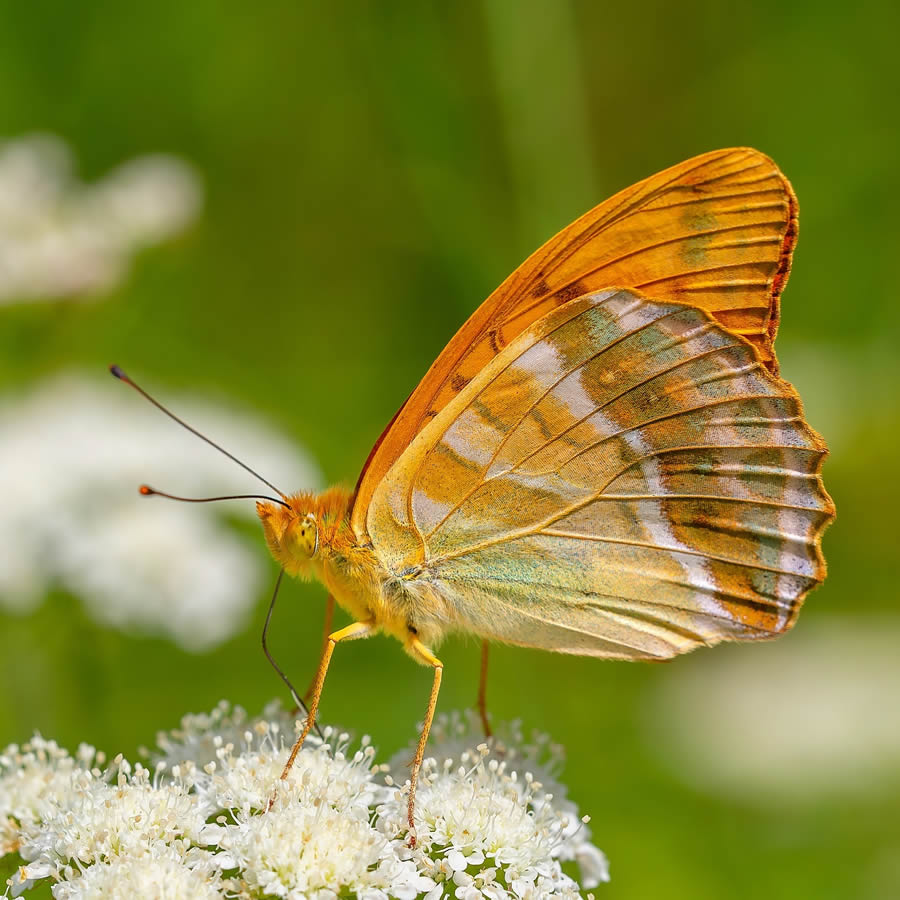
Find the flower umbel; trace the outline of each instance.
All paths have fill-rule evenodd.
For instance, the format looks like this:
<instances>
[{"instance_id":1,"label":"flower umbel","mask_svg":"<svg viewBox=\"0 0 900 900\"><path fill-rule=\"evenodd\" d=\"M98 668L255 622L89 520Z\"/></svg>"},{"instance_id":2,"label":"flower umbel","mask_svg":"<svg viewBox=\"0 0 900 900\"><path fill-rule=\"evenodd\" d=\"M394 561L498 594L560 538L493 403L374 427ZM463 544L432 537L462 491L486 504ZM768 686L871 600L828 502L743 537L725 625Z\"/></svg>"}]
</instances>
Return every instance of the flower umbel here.
<instances>
[{"instance_id":1,"label":"flower umbel","mask_svg":"<svg viewBox=\"0 0 900 900\"><path fill-rule=\"evenodd\" d=\"M426 760L416 806L423 823L420 845L431 862L423 862L424 870L444 874L459 888L471 889L469 893L457 893L462 897L506 897L579 896L573 883L562 873L560 862L576 859L580 868L582 885L588 889L609 880L608 863L602 852L591 843L587 817L580 817L576 805L566 798L566 787L557 779L563 765L563 749L538 732L527 742L517 721L499 727L495 736L483 742L480 736L480 719L471 711L438 716L432 731L432 758ZM393 830L399 828L406 811L405 789L398 792L380 810L379 826ZM391 771L400 772L409 752L396 756L391 762Z\"/></svg>"},{"instance_id":2,"label":"flower umbel","mask_svg":"<svg viewBox=\"0 0 900 900\"><path fill-rule=\"evenodd\" d=\"M209 715L185 716L179 729L160 734L149 767L116 757L109 766L94 749L83 745L74 756L38 735L25 746L9 746L0 756L0 856L20 857L6 893L15 897L42 880L51 879L56 900L101 897L274 897L332 900L339 895L374 900L426 898L580 898L578 884L561 869L561 861L578 859L586 888L608 879L606 863L555 775L548 773L547 740L524 746L515 728L508 739L472 747L464 739L472 735L460 717L442 719L436 734L454 738L436 742L441 762L428 758L419 794L419 843L413 851L407 845L405 786L398 789L366 738L357 744L330 728L302 749L289 781L279 785L274 806L263 813L291 745L292 719L273 704L257 719L223 703Z\"/></svg>"}]
</instances>

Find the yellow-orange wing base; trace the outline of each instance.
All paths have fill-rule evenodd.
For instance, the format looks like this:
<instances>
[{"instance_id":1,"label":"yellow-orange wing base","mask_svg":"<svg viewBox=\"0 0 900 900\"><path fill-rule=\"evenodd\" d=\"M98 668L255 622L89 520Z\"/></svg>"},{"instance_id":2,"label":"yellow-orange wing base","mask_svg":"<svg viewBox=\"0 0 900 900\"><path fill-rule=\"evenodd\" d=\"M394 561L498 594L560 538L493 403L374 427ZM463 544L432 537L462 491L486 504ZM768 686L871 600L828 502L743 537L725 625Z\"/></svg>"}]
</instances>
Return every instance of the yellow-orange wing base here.
<instances>
[{"instance_id":1,"label":"yellow-orange wing base","mask_svg":"<svg viewBox=\"0 0 900 900\"><path fill-rule=\"evenodd\" d=\"M796 202L788 181L769 158L750 148L714 151L679 164L626 189L576 220L532 255L478 309L452 339L377 442L359 478L352 519L357 536L365 540L366 512L378 483L416 434L456 396L494 356L545 313L586 293L613 286L639 289L658 299L685 302L710 312L722 325L752 342L770 371L778 371L772 346L778 321L778 299L786 279L796 235Z\"/></svg>"}]
</instances>

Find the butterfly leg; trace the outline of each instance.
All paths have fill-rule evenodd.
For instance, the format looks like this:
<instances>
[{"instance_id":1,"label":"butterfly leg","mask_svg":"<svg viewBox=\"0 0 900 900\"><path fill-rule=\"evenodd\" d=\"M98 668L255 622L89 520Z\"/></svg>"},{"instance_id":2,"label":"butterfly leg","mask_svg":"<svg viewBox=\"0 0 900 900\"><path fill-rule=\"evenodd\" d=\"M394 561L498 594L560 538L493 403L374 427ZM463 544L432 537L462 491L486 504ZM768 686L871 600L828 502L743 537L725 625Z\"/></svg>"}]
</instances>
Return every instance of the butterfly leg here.
<instances>
[{"instance_id":1,"label":"butterfly leg","mask_svg":"<svg viewBox=\"0 0 900 900\"><path fill-rule=\"evenodd\" d=\"M323 629L322 646L320 654L324 654L332 628L335 603L334 597L329 593L326 603ZM308 701L312 694L316 683L316 676L315 674L303 696L304 701Z\"/></svg>"},{"instance_id":2,"label":"butterfly leg","mask_svg":"<svg viewBox=\"0 0 900 900\"><path fill-rule=\"evenodd\" d=\"M414 847L416 843L414 817L415 797L419 774L437 703L442 677L443 663L436 657L416 638L413 636L406 647L419 662L432 666L434 670L434 679L422 729L411 769L410 790L407 809L407 815L410 832L409 841L409 846Z\"/></svg>"},{"instance_id":3,"label":"butterfly leg","mask_svg":"<svg viewBox=\"0 0 900 900\"><path fill-rule=\"evenodd\" d=\"M486 699L486 690L489 656L489 642L485 639L482 643L480 677L477 704L478 711L481 719L485 737L492 737L492 732L487 714Z\"/></svg>"},{"instance_id":4,"label":"butterfly leg","mask_svg":"<svg viewBox=\"0 0 900 900\"><path fill-rule=\"evenodd\" d=\"M307 718L301 733L293 745L291 752L279 779L285 780L288 776L296 758L307 736L314 726L322 690L334 648L339 642L364 638L369 636L376 630L373 622L355 622L329 635L324 646L315 679ZM271 808L274 798L274 793L267 805L267 810Z\"/></svg>"}]
</instances>

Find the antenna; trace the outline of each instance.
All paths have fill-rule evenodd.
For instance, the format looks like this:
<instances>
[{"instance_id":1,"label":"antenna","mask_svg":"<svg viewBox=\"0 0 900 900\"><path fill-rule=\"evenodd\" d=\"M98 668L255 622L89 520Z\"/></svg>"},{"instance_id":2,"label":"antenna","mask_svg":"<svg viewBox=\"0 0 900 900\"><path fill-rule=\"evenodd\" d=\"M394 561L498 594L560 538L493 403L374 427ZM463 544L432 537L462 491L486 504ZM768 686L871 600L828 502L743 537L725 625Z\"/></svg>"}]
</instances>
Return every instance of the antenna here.
<instances>
[{"instance_id":1,"label":"antenna","mask_svg":"<svg viewBox=\"0 0 900 900\"><path fill-rule=\"evenodd\" d=\"M290 505L282 499L265 495L241 494L243 495L229 495L200 498L188 498L172 494L155 489L143 483L139 488L139 493L144 496L151 496L155 495L182 502L197 503L203 503L239 499L251 499L264 500L282 505L291 510Z\"/></svg>"},{"instance_id":2,"label":"antenna","mask_svg":"<svg viewBox=\"0 0 900 900\"><path fill-rule=\"evenodd\" d=\"M109 370L113 376L127 384L133 388L152 404L184 428L207 443L237 464L273 490L283 498L286 495L266 479L235 456L175 415L136 383L117 365L110 365ZM163 493L151 489L149 493ZM289 505L283 501L278 501L287 506ZM142 490L141 493L148 493Z\"/></svg>"},{"instance_id":3,"label":"antenna","mask_svg":"<svg viewBox=\"0 0 900 900\"><path fill-rule=\"evenodd\" d=\"M159 490L145 484L140 485L139 493L144 496L160 496L177 501L193 503L203 503L237 499L256 499L277 503L289 509L290 505L284 498L284 493L232 454L178 417L155 399L135 382L118 365L111 365L109 369L112 375L129 385L160 410L184 428L210 445L276 492L280 497L250 494L232 495L198 498L183 497ZM283 567L279 573L267 613L261 639L263 651L269 662L287 686L298 710L302 709L308 717L309 711L289 680L270 653L267 644L267 633L284 572ZM320 728L316 722L315 727L319 737L324 739Z\"/></svg>"}]
</instances>

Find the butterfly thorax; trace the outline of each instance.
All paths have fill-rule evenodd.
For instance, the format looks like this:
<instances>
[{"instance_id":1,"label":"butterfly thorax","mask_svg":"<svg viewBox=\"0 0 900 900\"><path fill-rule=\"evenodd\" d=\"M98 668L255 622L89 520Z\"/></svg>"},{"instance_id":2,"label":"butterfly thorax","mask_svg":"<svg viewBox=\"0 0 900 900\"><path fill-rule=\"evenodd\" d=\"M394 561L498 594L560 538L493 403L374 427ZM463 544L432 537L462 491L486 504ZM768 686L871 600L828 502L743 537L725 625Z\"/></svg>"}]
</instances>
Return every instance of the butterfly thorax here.
<instances>
[{"instance_id":1,"label":"butterfly thorax","mask_svg":"<svg viewBox=\"0 0 900 900\"><path fill-rule=\"evenodd\" d=\"M421 634L425 640L437 641L444 629L438 624L444 611L436 609L429 615L430 606L442 606L435 597L430 604L411 590L415 586L402 583L380 563L371 546L360 542L350 524L351 491L336 486L320 494L300 493L285 498L291 507L270 503L258 503L257 508L270 552L287 573L304 579L317 578L335 599L355 620L372 622L405 643L409 633Z\"/></svg>"}]
</instances>

